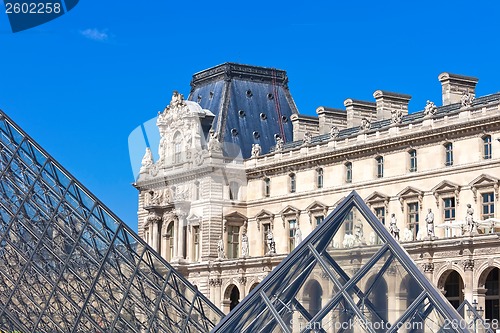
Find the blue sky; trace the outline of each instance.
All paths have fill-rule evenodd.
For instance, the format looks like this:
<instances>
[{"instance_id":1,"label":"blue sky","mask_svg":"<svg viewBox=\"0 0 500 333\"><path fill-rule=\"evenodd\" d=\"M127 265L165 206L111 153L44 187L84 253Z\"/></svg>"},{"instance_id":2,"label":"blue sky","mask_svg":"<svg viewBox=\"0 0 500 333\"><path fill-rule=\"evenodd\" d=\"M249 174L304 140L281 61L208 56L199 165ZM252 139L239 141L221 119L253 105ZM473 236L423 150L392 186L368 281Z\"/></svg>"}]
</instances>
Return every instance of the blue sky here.
<instances>
[{"instance_id":1,"label":"blue sky","mask_svg":"<svg viewBox=\"0 0 500 333\"><path fill-rule=\"evenodd\" d=\"M321 1L300 3L268 1L234 2L202 2L81 0L72 11L53 21L33 29L12 34L2 5L0 15L0 107L64 166L131 227L137 228L137 191L130 185L134 180L129 158L128 136L134 128L154 117L169 102L173 89L188 95L192 73L229 61L283 69L288 72L290 89L300 113L313 114L319 105L341 108L346 97L373 101L373 92L378 89L411 94L410 112L421 110L429 98L441 106L441 89L437 77L443 71L479 77L477 95L484 95L500 91L500 63L499 59L500 3L496 1L407 1Z\"/></svg>"}]
</instances>

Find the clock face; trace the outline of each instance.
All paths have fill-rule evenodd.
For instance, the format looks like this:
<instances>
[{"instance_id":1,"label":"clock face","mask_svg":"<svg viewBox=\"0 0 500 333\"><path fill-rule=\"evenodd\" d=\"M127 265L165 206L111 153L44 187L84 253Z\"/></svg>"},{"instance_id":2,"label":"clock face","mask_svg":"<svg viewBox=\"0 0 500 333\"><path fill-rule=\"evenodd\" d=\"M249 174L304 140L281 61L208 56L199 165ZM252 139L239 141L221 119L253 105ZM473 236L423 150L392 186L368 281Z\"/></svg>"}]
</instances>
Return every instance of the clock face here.
<instances>
[{"instance_id":1,"label":"clock face","mask_svg":"<svg viewBox=\"0 0 500 333\"><path fill-rule=\"evenodd\" d=\"M5 8L5 12L8 17L12 31L15 33L35 27L57 18L63 15L76 6L79 0L26 0L18 1L4 0Z\"/></svg>"}]
</instances>

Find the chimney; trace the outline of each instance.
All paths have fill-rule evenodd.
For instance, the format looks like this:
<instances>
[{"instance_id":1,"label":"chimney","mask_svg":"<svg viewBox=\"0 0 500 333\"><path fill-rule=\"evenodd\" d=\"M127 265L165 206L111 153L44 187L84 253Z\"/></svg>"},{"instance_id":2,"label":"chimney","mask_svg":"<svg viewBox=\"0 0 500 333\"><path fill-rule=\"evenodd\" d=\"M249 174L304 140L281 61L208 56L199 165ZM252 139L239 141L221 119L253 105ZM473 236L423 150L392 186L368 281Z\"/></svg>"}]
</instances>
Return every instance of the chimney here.
<instances>
[{"instance_id":1,"label":"chimney","mask_svg":"<svg viewBox=\"0 0 500 333\"><path fill-rule=\"evenodd\" d=\"M378 120L387 119L391 119L391 115L393 111L402 111L403 116L408 114L408 106L411 96L409 95L377 90L373 95L376 101L376 111Z\"/></svg>"},{"instance_id":2,"label":"chimney","mask_svg":"<svg viewBox=\"0 0 500 333\"><path fill-rule=\"evenodd\" d=\"M465 93L469 93L471 97L475 97L475 88L478 81L478 78L448 73L447 72L439 74L438 78L441 83L442 87L442 102L443 106L456 103L460 103L462 97Z\"/></svg>"},{"instance_id":3,"label":"chimney","mask_svg":"<svg viewBox=\"0 0 500 333\"><path fill-rule=\"evenodd\" d=\"M315 110L318 115L319 125L319 134L323 134L330 133L331 127L335 126L339 129L345 129L347 124L346 111L342 109L331 108L320 106Z\"/></svg>"},{"instance_id":4,"label":"chimney","mask_svg":"<svg viewBox=\"0 0 500 333\"><path fill-rule=\"evenodd\" d=\"M355 127L360 125L363 118L367 118L371 122L376 116L376 104L372 102L363 101L350 99L346 99L344 102L344 106L346 107L347 119L347 128Z\"/></svg>"}]
</instances>

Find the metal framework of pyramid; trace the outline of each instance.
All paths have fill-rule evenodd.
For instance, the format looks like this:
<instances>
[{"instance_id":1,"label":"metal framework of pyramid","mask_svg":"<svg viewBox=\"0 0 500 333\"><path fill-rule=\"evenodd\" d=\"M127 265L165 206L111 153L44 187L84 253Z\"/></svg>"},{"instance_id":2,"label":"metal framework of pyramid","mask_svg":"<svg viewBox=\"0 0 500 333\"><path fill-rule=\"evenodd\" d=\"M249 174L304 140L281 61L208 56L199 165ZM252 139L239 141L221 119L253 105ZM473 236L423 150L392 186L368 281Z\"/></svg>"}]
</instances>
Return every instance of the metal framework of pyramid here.
<instances>
[{"instance_id":1,"label":"metal framework of pyramid","mask_svg":"<svg viewBox=\"0 0 500 333\"><path fill-rule=\"evenodd\" d=\"M352 192L327 218L228 315L214 328L213 333L306 332L468 332L468 325L438 290L434 287L417 267L406 251L398 244L356 193Z\"/></svg>"},{"instance_id":2,"label":"metal framework of pyramid","mask_svg":"<svg viewBox=\"0 0 500 333\"><path fill-rule=\"evenodd\" d=\"M0 110L0 331L41 332L177 332L209 332L224 315L129 228L42 149Z\"/></svg>"}]
</instances>

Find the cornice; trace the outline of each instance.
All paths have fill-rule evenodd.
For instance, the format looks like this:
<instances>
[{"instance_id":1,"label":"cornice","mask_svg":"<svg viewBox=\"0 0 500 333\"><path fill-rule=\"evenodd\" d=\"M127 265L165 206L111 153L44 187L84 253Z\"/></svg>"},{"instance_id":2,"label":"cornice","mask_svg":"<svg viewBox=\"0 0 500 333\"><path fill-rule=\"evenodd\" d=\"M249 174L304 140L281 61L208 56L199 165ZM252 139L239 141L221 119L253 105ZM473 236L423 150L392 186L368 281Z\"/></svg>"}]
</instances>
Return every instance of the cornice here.
<instances>
[{"instance_id":1,"label":"cornice","mask_svg":"<svg viewBox=\"0 0 500 333\"><path fill-rule=\"evenodd\" d=\"M248 179L260 178L264 175L287 173L291 169L295 170L306 169L312 164L317 164L326 165L359 158L372 155L376 153L384 153L398 149L404 149L428 143L428 144L446 140L450 140L463 137L463 134L474 134L489 130L494 127L500 128L500 115L494 116L466 122L447 125L434 128L424 131L412 132L399 136L390 137L379 140L372 140L332 150L327 147L327 142L319 143L320 147L325 149L325 151L317 154L305 155L301 155L294 158L288 158L261 166L247 168L246 170ZM299 152L301 148L287 150ZM266 154L267 158L274 154Z\"/></svg>"}]
</instances>

